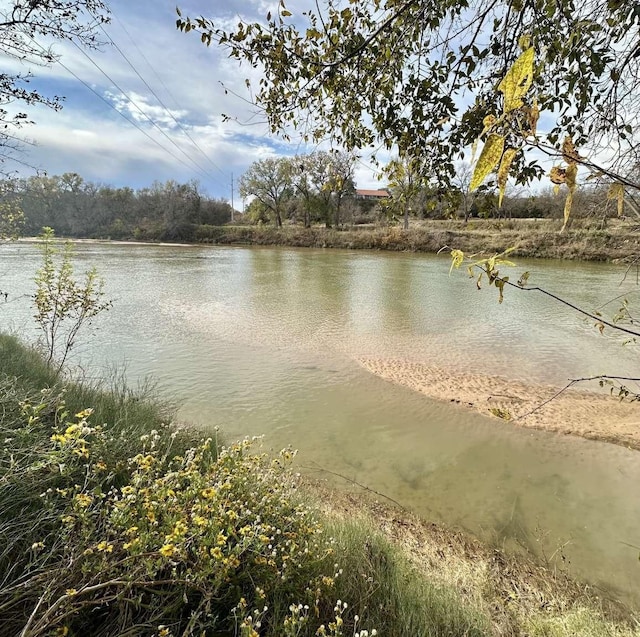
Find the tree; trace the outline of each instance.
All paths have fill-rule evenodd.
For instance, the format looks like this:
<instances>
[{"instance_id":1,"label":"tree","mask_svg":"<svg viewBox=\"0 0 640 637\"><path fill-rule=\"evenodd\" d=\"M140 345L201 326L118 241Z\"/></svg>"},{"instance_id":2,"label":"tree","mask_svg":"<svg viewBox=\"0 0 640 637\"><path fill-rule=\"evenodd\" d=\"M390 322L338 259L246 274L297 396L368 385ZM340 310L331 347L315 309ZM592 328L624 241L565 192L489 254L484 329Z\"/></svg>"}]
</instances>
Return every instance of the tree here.
<instances>
[{"instance_id":1,"label":"tree","mask_svg":"<svg viewBox=\"0 0 640 637\"><path fill-rule=\"evenodd\" d=\"M475 192L470 189L473 173L472 166L467 162L461 162L456 168L455 174L452 180L452 185L456 188L460 195L461 206L465 224L468 221L475 198Z\"/></svg>"},{"instance_id":2,"label":"tree","mask_svg":"<svg viewBox=\"0 0 640 637\"><path fill-rule=\"evenodd\" d=\"M282 227L282 215L285 203L292 197L292 185L290 172L287 160L280 158L267 158L253 163L247 171L241 178L239 184L239 191L242 198L253 196L257 199L272 213L276 227Z\"/></svg>"},{"instance_id":3,"label":"tree","mask_svg":"<svg viewBox=\"0 0 640 637\"><path fill-rule=\"evenodd\" d=\"M298 197L302 199L303 217L303 224L306 229L311 226L311 216L314 205L314 200L316 195L315 180L317 173L315 169L318 162L319 153L314 153L307 155L302 155L296 156L287 160L292 185Z\"/></svg>"},{"instance_id":4,"label":"tree","mask_svg":"<svg viewBox=\"0 0 640 637\"><path fill-rule=\"evenodd\" d=\"M332 200L332 191L328 184L329 177L330 173L331 157L330 153L326 151L317 151L306 156L304 167L305 173L310 191L310 204L311 210L318 221L324 222L327 228L331 226Z\"/></svg>"},{"instance_id":5,"label":"tree","mask_svg":"<svg viewBox=\"0 0 640 637\"><path fill-rule=\"evenodd\" d=\"M340 226L342 221L340 216L342 204L344 198L355 193L354 172L355 157L352 153L341 151L332 151L329 155L329 159L327 179L324 188L331 194L334 211L334 223L336 228Z\"/></svg>"},{"instance_id":6,"label":"tree","mask_svg":"<svg viewBox=\"0 0 640 637\"><path fill-rule=\"evenodd\" d=\"M426 3L419 0L366 0L344 4L329 0L322 11L319 7L294 16L281 1L276 12L267 14L264 24L240 21L235 29L227 29L206 18L178 18L177 25L183 31L197 31L205 44L215 43L227 49L231 57L264 70L252 94L256 105L263 110L273 131L289 136L291 127L300 129L304 138L317 140L329 136L346 150L364 148L376 142L410 156L423 157L440 183L449 184L458 159L486 128L487 119L503 111L506 95L495 89L526 48L532 49L536 70L527 81L533 86L522 106L553 115L546 134L521 130L518 117L508 118L513 133L520 136L518 151L535 148L560 159L562 139L571 138L576 148L589 146L592 155L606 148L599 162L580 156L577 161L633 189L640 185L627 177L640 158L640 15L636 0L557 2L550 0L492 0L488 2L455 0ZM543 175L544 169L536 158L528 162L525 152L516 152L509 169L521 184Z\"/></svg>"},{"instance_id":7,"label":"tree","mask_svg":"<svg viewBox=\"0 0 640 637\"><path fill-rule=\"evenodd\" d=\"M403 226L406 231L409 227L409 214L417 199L426 184L426 180L421 170L420 162L416 159L412 157L405 157L392 160L385 168L384 172L388 179L388 188L391 198L391 203L398 205L403 217Z\"/></svg>"},{"instance_id":8,"label":"tree","mask_svg":"<svg viewBox=\"0 0 640 637\"><path fill-rule=\"evenodd\" d=\"M103 282L99 277L95 268L87 271L83 282L79 282L74 276L72 260L73 246L68 241L62 250L54 244L54 234L52 228L44 228L41 237L42 241L41 246L43 257L42 267L36 273L36 292L33 298L36 312L34 317L42 333L47 365L52 365L57 356L56 374L61 371L68 355L75 344L78 333L83 326L90 324L93 318L111 307L111 302L104 299Z\"/></svg>"},{"instance_id":9,"label":"tree","mask_svg":"<svg viewBox=\"0 0 640 637\"><path fill-rule=\"evenodd\" d=\"M108 11L102 0L8 0L0 10L0 52L6 57L16 59L22 64L46 66L58 61L58 56L51 47L45 47L40 43L51 39L72 41L82 46L95 47L99 44L96 38L96 26L108 21ZM61 107L60 98L47 96L29 86L32 74L29 70L25 73L0 72L0 167L10 159L26 165L24 160L16 157L16 151L20 150L22 142L17 131L31 122L27 113L13 107L43 105L56 109ZM1 172L6 174L8 169L4 168Z\"/></svg>"}]
</instances>

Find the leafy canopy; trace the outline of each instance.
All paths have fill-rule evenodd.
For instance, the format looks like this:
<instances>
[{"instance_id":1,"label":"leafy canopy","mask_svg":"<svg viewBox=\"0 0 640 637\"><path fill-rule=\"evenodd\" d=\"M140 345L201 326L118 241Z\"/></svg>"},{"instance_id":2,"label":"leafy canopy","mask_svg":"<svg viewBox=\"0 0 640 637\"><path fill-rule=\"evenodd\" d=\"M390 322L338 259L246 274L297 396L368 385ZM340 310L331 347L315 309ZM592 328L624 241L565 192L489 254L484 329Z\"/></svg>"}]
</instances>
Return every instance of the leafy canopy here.
<instances>
[{"instance_id":1,"label":"leafy canopy","mask_svg":"<svg viewBox=\"0 0 640 637\"><path fill-rule=\"evenodd\" d=\"M508 130L501 149L494 137L486 152L506 157L498 176L503 180L510 171L523 183L544 173L537 160L526 164L524 150L532 146L560 157L559 145L568 136L578 148L607 149L602 173L618 177L628 174L640 159L637 131L640 124L640 5L634 0L587 0L583 2L544 0L441 0L432 4L418 0L331 0L294 16L281 0L276 12L268 13L263 23L239 21L231 30L206 17L194 18L179 16L177 26L182 32L197 31L204 43L222 45L233 58L263 70L258 87L251 87L254 103L264 112L272 131L286 136L297 128L307 140L329 138L350 151L378 144L397 149L401 156L422 156L431 162L430 172L445 184L455 175L455 163L486 127L487 119L503 113ZM518 125L523 108L547 113L546 135Z\"/></svg>"},{"instance_id":2,"label":"leafy canopy","mask_svg":"<svg viewBox=\"0 0 640 637\"><path fill-rule=\"evenodd\" d=\"M58 55L47 43L53 40L71 41L79 45L94 48L99 44L96 37L96 26L108 21L108 11L102 0L10 0L0 5L0 55L5 58L4 68L19 67L7 64L8 59L18 61L20 65L48 66L58 61ZM31 122L27 113L23 110L24 106L43 105L56 109L61 108L61 99L56 96L48 96L30 86L32 76L30 71L4 71L0 72L0 173L8 173L2 166L10 159L20 164L27 163L16 154L23 142L16 130Z\"/></svg>"}]
</instances>

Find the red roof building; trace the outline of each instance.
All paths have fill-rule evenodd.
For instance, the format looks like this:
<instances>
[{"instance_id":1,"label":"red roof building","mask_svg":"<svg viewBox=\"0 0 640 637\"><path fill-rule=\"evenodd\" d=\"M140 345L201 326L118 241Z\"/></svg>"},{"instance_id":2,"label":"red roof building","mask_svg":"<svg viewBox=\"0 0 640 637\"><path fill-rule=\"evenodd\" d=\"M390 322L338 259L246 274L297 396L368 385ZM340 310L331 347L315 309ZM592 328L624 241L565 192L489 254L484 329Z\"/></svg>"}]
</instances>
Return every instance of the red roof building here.
<instances>
[{"instance_id":1,"label":"red roof building","mask_svg":"<svg viewBox=\"0 0 640 637\"><path fill-rule=\"evenodd\" d=\"M357 189L356 192L356 197L362 199L378 200L388 198L389 194L387 190L381 189L377 190Z\"/></svg>"}]
</instances>

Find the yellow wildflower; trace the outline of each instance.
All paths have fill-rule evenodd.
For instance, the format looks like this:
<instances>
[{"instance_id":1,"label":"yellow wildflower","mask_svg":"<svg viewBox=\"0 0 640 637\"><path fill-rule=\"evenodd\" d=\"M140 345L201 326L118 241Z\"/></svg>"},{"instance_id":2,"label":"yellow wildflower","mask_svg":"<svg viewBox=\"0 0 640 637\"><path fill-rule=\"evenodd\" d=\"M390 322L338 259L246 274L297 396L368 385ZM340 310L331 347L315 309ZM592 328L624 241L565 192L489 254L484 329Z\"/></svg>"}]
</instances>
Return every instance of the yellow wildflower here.
<instances>
[{"instance_id":1,"label":"yellow wildflower","mask_svg":"<svg viewBox=\"0 0 640 637\"><path fill-rule=\"evenodd\" d=\"M165 556L163 557L168 557L172 556L175 551L176 546L172 543L169 543L162 546L159 551L161 555Z\"/></svg>"},{"instance_id":2,"label":"yellow wildflower","mask_svg":"<svg viewBox=\"0 0 640 637\"><path fill-rule=\"evenodd\" d=\"M82 458L88 459L89 457L89 451L87 447L83 445L82 446L73 450L73 452L77 455Z\"/></svg>"},{"instance_id":3,"label":"yellow wildflower","mask_svg":"<svg viewBox=\"0 0 640 637\"><path fill-rule=\"evenodd\" d=\"M175 523L173 533L174 536L178 537L186 535L188 529L187 525L182 521L180 520Z\"/></svg>"},{"instance_id":4,"label":"yellow wildflower","mask_svg":"<svg viewBox=\"0 0 640 637\"><path fill-rule=\"evenodd\" d=\"M208 487L204 489L201 492L202 497L206 499L213 499L216 495L216 491L213 487Z\"/></svg>"},{"instance_id":5,"label":"yellow wildflower","mask_svg":"<svg viewBox=\"0 0 640 637\"><path fill-rule=\"evenodd\" d=\"M77 589L73 588L70 588L66 590L66 595L69 596L73 596L77 594Z\"/></svg>"},{"instance_id":6,"label":"yellow wildflower","mask_svg":"<svg viewBox=\"0 0 640 637\"><path fill-rule=\"evenodd\" d=\"M113 545L103 540L103 541L99 542L96 548L97 548L98 551L110 553L113 552Z\"/></svg>"},{"instance_id":7,"label":"yellow wildflower","mask_svg":"<svg viewBox=\"0 0 640 637\"><path fill-rule=\"evenodd\" d=\"M75 414L75 417L79 419L84 419L91 415L93 413L93 409L91 408L87 408Z\"/></svg>"},{"instance_id":8,"label":"yellow wildflower","mask_svg":"<svg viewBox=\"0 0 640 637\"><path fill-rule=\"evenodd\" d=\"M194 515L192 519L193 519L193 522L196 526L203 527L207 526L208 522L207 519L199 515Z\"/></svg>"},{"instance_id":9,"label":"yellow wildflower","mask_svg":"<svg viewBox=\"0 0 640 637\"><path fill-rule=\"evenodd\" d=\"M224 556L220 548L216 546L215 548L210 549L210 555L216 559L220 559Z\"/></svg>"},{"instance_id":10,"label":"yellow wildflower","mask_svg":"<svg viewBox=\"0 0 640 637\"><path fill-rule=\"evenodd\" d=\"M78 505L84 508L88 507L92 502L92 497L88 495L83 493L80 493L75 496L75 500L77 501Z\"/></svg>"},{"instance_id":11,"label":"yellow wildflower","mask_svg":"<svg viewBox=\"0 0 640 637\"><path fill-rule=\"evenodd\" d=\"M56 635L59 637L66 637L69 633L69 628L66 626L62 626L64 627L59 627L56 631Z\"/></svg>"}]
</instances>

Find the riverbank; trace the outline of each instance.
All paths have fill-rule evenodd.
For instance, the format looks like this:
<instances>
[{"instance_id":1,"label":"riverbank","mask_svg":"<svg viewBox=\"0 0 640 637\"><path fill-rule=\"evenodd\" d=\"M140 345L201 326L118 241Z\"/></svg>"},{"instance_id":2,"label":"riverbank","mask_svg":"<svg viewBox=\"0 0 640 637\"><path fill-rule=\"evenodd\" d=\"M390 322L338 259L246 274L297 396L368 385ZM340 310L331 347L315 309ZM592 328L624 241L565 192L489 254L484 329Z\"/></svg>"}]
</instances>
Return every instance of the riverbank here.
<instances>
[{"instance_id":1,"label":"riverbank","mask_svg":"<svg viewBox=\"0 0 640 637\"><path fill-rule=\"evenodd\" d=\"M0 636L58 634L128 635L192 635L208 632L256 636L374 634L402 637L406 635L564 637L568 635L626 637L640 636L633 612L556 569L561 559L542 565L525 555L511 556L443 526L423 522L406 511L351 493L336 492L322 483L303 481L287 466L292 454L288 449L275 458L265 457L250 440L220 448L166 422L168 411L128 390L106 390L56 378L37 355L13 338L0 336L0 433L8 463L0 463L0 543L0 607L4 613Z\"/></svg>"},{"instance_id":2,"label":"riverbank","mask_svg":"<svg viewBox=\"0 0 640 637\"><path fill-rule=\"evenodd\" d=\"M420 362L400 359L359 358L358 363L368 371L386 380L409 388L434 399L451 403L463 409L470 409L488 416L508 421L515 426L537 429L602 441L640 450L640 409L636 402L622 401L606 393L568 389L559 393L563 388L533 384L528 384L496 376L454 372Z\"/></svg>"},{"instance_id":3,"label":"riverbank","mask_svg":"<svg viewBox=\"0 0 640 637\"><path fill-rule=\"evenodd\" d=\"M195 242L222 245L257 245L401 251L436 253L444 248L458 249L468 253L499 253L514 247L513 257L610 261L622 261L636 258L640 250L640 226L634 222L612 220L605 229L597 220L575 220L570 228L560 234L561 221L529 219L497 220L481 220L475 219L466 224L460 221L439 221L435 220L417 221L406 231L397 226L387 227L360 226L339 230L320 227L305 228L298 226L286 226L279 229L266 226L201 226L195 230Z\"/></svg>"},{"instance_id":4,"label":"riverbank","mask_svg":"<svg viewBox=\"0 0 640 637\"><path fill-rule=\"evenodd\" d=\"M629 610L625 605L608 598L605 592L572 579L564 569L562 547L558 548L543 564L524 550L515 555L477 540L465 532L424 520L370 492L349 483L338 491L318 480L309 483L326 513L339 519L349 519L358 516L402 551L423 576L442 586L454 588L465 602L490 619L490 635L505 637L544 635L548 637L602 637L616 634L611 625L625 625L630 618Z\"/></svg>"}]
</instances>

